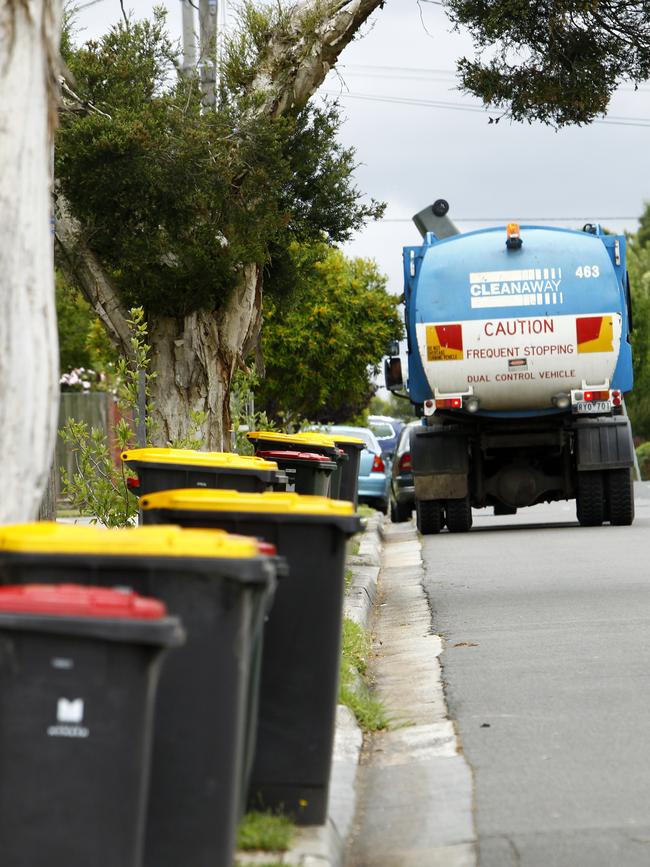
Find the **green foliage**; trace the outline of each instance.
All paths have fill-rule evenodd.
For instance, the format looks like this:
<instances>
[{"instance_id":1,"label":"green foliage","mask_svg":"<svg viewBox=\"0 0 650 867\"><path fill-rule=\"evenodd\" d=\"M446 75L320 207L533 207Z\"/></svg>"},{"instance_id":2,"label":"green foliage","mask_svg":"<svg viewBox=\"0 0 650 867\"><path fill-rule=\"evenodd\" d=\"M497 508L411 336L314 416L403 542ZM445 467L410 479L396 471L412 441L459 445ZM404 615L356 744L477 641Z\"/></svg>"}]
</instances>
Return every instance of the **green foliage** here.
<instances>
[{"instance_id":1,"label":"green foliage","mask_svg":"<svg viewBox=\"0 0 650 867\"><path fill-rule=\"evenodd\" d=\"M644 211L639 220L639 228L634 241L641 247L647 247L650 243L650 202L644 202Z\"/></svg>"},{"instance_id":2,"label":"green foliage","mask_svg":"<svg viewBox=\"0 0 650 867\"><path fill-rule=\"evenodd\" d=\"M103 430L89 427L86 423L69 419L59 434L72 451L75 459L75 471L71 476L61 467L62 492L72 506L84 514L91 514L96 522L109 527L129 526L137 516L137 499L127 490L127 473L123 464L116 468L109 444L109 439ZM144 371L146 393L149 398L149 386L154 375L149 370L149 346L146 341L146 328L143 309L134 308L130 311L132 335L131 342L135 360L129 365L123 358L118 362L119 392L119 407L124 414L112 432L119 451L132 447L136 440L136 434L125 416L137 414L140 371ZM149 412L146 420L147 442L151 439L153 429Z\"/></svg>"},{"instance_id":3,"label":"green foliage","mask_svg":"<svg viewBox=\"0 0 650 867\"><path fill-rule=\"evenodd\" d=\"M92 320L92 313L90 307L77 290L67 284L58 272L55 283L56 308L58 322L59 344L59 364L61 372L81 367L89 368L93 367L91 356L87 342L88 333Z\"/></svg>"},{"instance_id":4,"label":"green foliage","mask_svg":"<svg viewBox=\"0 0 650 867\"><path fill-rule=\"evenodd\" d=\"M536 0L450 0L445 6L457 26L467 28L473 38L477 54L475 59L464 58L458 63L463 87L491 106L500 107L515 120L537 120L559 127L571 124L584 124L605 113L614 90L623 81L642 82L650 78L650 20L646 3L641 0L607 0L596 2L589 0L555 0L541 3Z\"/></svg>"},{"instance_id":5,"label":"green foliage","mask_svg":"<svg viewBox=\"0 0 650 867\"><path fill-rule=\"evenodd\" d=\"M246 437L247 431L263 430L268 431L279 430L278 425L263 412L256 411L254 389L259 383L259 378L253 370L240 370L235 373L232 382L230 400L230 411L232 427L232 450L239 454L250 455L254 454L254 447Z\"/></svg>"},{"instance_id":6,"label":"green foliage","mask_svg":"<svg viewBox=\"0 0 650 867\"><path fill-rule=\"evenodd\" d=\"M637 457L642 480L650 480L650 440L640 444L636 450Z\"/></svg>"},{"instance_id":7,"label":"green foliage","mask_svg":"<svg viewBox=\"0 0 650 867\"><path fill-rule=\"evenodd\" d=\"M202 436L201 431L208 417L208 413L201 411L192 411L190 415L190 424L188 428L188 432L185 437L181 437L171 440L168 444L170 448L179 449L201 449Z\"/></svg>"},{"instance_id":8,"label":"green foliage","mask_svg":"<svg viewBox=\"0 0 650 867\"><path fill-rule=\"evenodd\" d=\"M125 306L141 306L154 314L183 316L197 309L218 310L232 293L242 263L270 264L272 251L287 247L292 238L341 240L383 209L374 202L364 205L351 179L355 166L353 152L335 142L340 122L336 107L306 107L294 116L271 120L256 112L248 89L268 43L268 27L278 23L279 10L270 23L249 5L244 7L241 25L230 46L218 111L202 111L198 79L178 76L176 50L166 34L164 10L156 10L152 21L119 22L102 39L74 48L69 30L64 40L63 57L75 77L77 93L110 117L92 113L65 113L57 136L56 173L62 191L88 232L88 242L115 282Z\"/></svg>"},{"instance_id":9,"label":"green foliage","mask_svg":"<svg viewBox=\"0 0 650 867\"><path fill-rule=\"evenodd\" d=\"M382 415L408 422L414 420L415 416L414 408L410 401L398 398L391 394L386 398L381 398L376 395L371 399L368 412L369 415Z\"/></svg>"},{"instance_id":10,"label":"green foliage","mask_svg":"<svg viewBox=\"0 0 650 867\"><path fill-rule=\"evenodd\" d=\"M61 467L62 491L72 506L82 514L93 515L94 522L110 527L121 527L130 525L137 514L137 502L128 490L124 467L116 468L113 461L106 434L101 429L91 428L84 422L78 422L70 418L59 433L64 442L73 450L76 470L71 477L65 468ZM116 440L120 449L127 448L133 443L133 432L125 420L121 419L115 430Z\"/></svg>"},{"instance_id":11,"label":"green foliage","mask_svg":"<svg viewBox=\"0 0 650 867\"><path fill-rule=\"evenodd\" d=\"M632 424L634 435L643 439L650 438L650 243L639 243L640 236L628 238L628 257L627 262L631 288L634 329L632 335L634 385L632 393L626 397L626 405ZM647 220L648 208L644 216Z\"/></svg>"},{"instance_id":12,"label":"green foliage","mask_svg":"<svg viewBox=\"0 0 650 867\"><path fill-rule=\"evenodd\" d=\"M61 374L79 368L90 369L103 375L112 380L117 362L117 354L110 342L105 330L89 305L78 290L68 284L58 270L55 275L56 304L59 342L59 363ZM107 383L101 383L98 387L107 387Z\"/></svg>"},{"instance_id":13,"label":"green foliage","mask_svg":"<svg viewBox=\"0 0 650 867\"><path fill-rule=\"evenodd\" d=\"M289 849L295 832L295 828L290 818L278 813L253 811L246 814L239 826L237 837L237 847L245 851L258 850L276 852L282 852Z\"/></svg>"},{"instance_id":14,"label":"green foliage","mask_svg":"<svg viewBox=\"0 0 650 867\"><path fill-rule=\"evenodd\" d=\"M322 244L293 245L290 253L298 287L288 298L266 300L262 343L267 375L255 392L258 402L270 416L285 425L307 418L315 422L347 421L364 410L373 392L370 375L375 373L390 341L401 336L402 329L397 307L397 299L386 291L386 281L372 261L360 259L347 260L340 251L331 249Z\"/></svg>"},{"instance_id":15,"label":"green foliage","mask_svg":"<svg viewBox=\"0 0 650 867\"><path fill-rule=\"evenodd\" d=\"M375 698L364 679L368 669L368 662L373 647L369 632L353 621L346 618L343 622L341 666L340 667L339 702L347 706L355 716L362 729L367 732L384 729L389 725L382 702Z\"/></svg>"}]
</instances>

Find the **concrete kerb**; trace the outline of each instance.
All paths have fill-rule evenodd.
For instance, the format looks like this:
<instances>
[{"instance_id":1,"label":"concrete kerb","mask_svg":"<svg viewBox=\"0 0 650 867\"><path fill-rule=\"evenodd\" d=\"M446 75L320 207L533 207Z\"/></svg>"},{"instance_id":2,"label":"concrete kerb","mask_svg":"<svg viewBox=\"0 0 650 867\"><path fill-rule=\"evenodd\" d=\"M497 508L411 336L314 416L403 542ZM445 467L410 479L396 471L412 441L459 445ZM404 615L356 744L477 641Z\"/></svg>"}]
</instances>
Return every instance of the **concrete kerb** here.
<instances>
[{"instance_id":1,"label":"concrete kerb","mask_svg":"<svg viewBox=\"0 0 650 867\"><path fill-rule=\"evenodd\" d=\"M337 716L327 822L323 826L298 827L292 848L284 853L257 852L253 853L237 852L236 865L247 865L275 863L305 867L342 867L346 846L353 824L357 794L357 773L363 741L363 734L350 710L341 704L337 709ZM347 566L352 572L352 579L345 599L344 616L367 628L376 596L383 544L383 516L377 514L367 519L357 554L347 558Z\"/></svg>"},{"instance_id":2,"label":"concrete kerb","mask_svg":"<svg viewBox=\"0 0 650 867\"><path fill-rule=\"evenodd\" d=\"M383 520L380 514L367 519L365 530L360 541L358 553L347 558L347 567L352 571L352 578L346 596L344 611L344 616L367 628L377 592L377 584L381 563L383 540L382 532Z\"/></svg>"}]
</instances>

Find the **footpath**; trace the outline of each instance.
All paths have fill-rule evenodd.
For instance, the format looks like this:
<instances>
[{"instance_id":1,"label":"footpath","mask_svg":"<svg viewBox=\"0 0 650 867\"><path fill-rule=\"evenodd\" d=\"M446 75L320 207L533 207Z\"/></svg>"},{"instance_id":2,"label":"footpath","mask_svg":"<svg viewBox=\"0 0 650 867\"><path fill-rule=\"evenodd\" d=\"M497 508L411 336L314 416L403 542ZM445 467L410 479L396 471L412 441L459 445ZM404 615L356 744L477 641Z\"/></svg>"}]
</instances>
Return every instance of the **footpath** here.
<instances>
[{"instance_id":1,"label":"footpath","mask_svg":"<svg viewBox=\"0 0 650 867\"><path fill-rule=\"evenodd\" d=\"M378 698L384 703L390 723L388 730L364 737L349 709L339 705L338 712L327 825L298 829L291 850L279 855L268 853L238 853L237 865L297 865L301 867L477 867L473 811L472 773L462 754L453 721L449 719L444 694L439 658L443 650L442 638L433 634L431 612L424 590L420 542L413 524L385 525L380 515L369 519L356 556L347 559L353 575L346 599L345 615L374 633L374 657L370 672Z\"/></svg>"}]
</instances>

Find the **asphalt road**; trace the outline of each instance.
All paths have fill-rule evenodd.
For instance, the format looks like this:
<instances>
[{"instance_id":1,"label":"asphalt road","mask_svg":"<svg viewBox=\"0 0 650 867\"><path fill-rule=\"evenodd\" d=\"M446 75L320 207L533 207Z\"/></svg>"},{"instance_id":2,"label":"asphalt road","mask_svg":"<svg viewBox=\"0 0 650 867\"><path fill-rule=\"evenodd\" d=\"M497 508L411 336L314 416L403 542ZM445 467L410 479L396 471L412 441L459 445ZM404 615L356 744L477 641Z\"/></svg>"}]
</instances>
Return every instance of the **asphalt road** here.
<instances>
[{"instance_id":1,"label":"asphalt road","mask_svg":"<svg viewBox=\"0 0 650 867\"><path fill-rule=\"evenodd\" d=\"M433 627L446 641L442 659L450 716L457 721L463 748L474 774L476 827L479 839L480 867L643 867L650 865L650 484L637 488L637 519L632 527L579 528L573 503L535 507L509 519L477 511L471 533L423 538L427 590L433 611Z\"/></svg>"}]
</instances>

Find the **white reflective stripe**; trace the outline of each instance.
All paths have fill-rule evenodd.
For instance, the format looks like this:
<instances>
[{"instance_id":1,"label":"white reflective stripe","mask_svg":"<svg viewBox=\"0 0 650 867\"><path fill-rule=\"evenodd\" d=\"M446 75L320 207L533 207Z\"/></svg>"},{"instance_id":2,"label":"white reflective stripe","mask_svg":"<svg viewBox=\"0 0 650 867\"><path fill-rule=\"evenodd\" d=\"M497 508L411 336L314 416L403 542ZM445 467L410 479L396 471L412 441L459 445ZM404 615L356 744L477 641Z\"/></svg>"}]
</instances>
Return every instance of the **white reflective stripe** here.
<instances>
[{"instance_id":1,"label":"white reflective stripe","mask_svg":"<svg viewBox=\"0 0 650 867\"><path fill-rule=\"evenodd\" d=\"M520 296L498 296L476 297L471 297L471 307L475 309L504 307L539 306L544 306L543 295L522 295Z\"/></svg>"},{"instance_id":2,"label":"white reflective stripe","mask_svg":"<svg viewBox=\"0 0 650 867\"><path fill-rule=\"evenodd\" d=\"M469 277L470 283L508 282L513 281L536 280L536 269L527 269L525 270L513 270L470 273Z\"/></svg>"}]
</instances>

